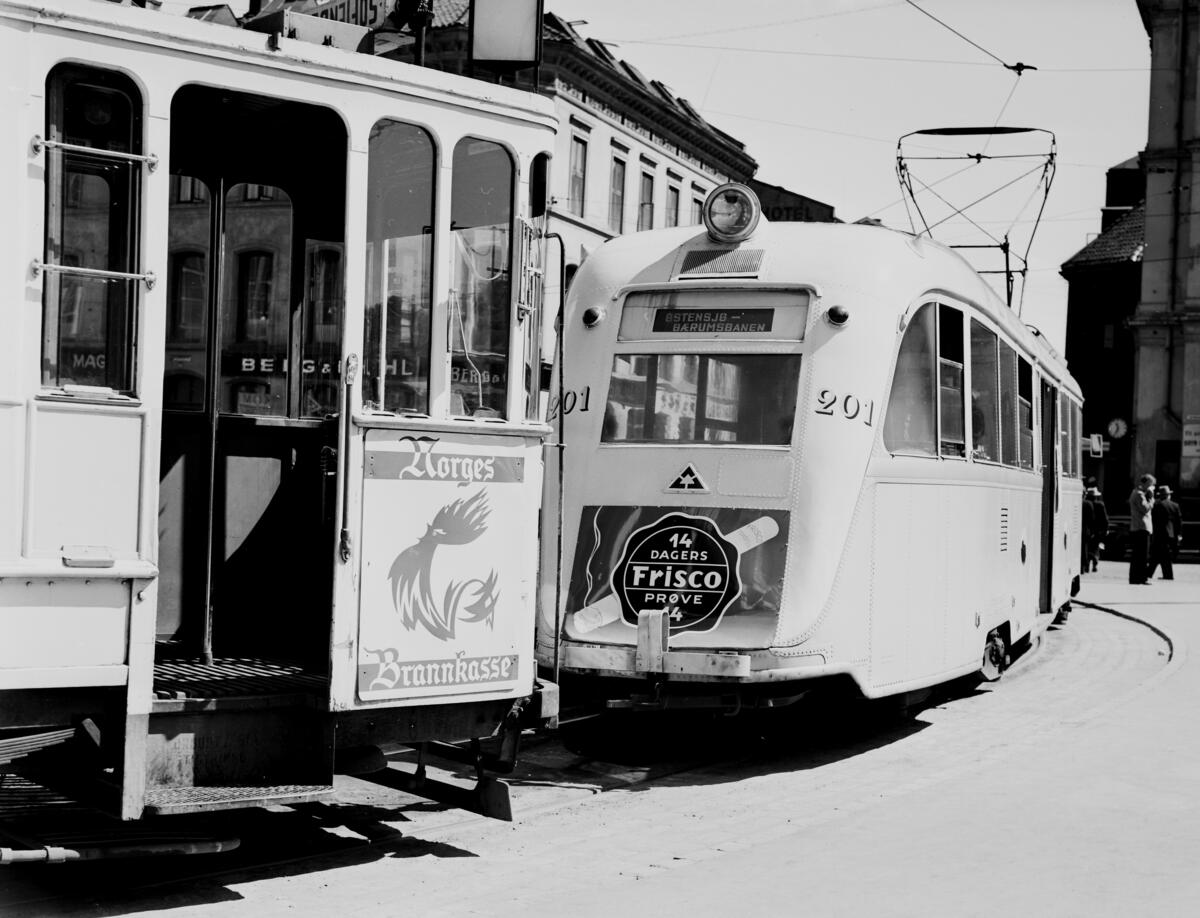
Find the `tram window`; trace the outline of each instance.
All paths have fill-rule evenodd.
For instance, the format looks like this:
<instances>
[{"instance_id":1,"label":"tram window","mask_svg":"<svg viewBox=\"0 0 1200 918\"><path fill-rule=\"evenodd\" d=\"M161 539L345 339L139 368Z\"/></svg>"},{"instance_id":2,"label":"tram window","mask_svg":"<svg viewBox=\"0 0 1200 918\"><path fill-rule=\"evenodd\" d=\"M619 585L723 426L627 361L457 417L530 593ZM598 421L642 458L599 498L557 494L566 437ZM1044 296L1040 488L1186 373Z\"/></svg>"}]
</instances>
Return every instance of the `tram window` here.
<instances>
[{"instance_id":1,"label":"tram window","mask_svg":"<svg viewBox=\"0 0 1200 918\"><path fill-rule=\"evenodd\" d=\"M65 64L52 70L47 81L47 139L91 149L46 149L46 234L44 258L45 264L130 273L138 271L138 203L142 165L112 158L108 153L142 154L141 99L131 80L117 73ZM133 391L137 292L137 282L84 276L66 271L47 271L44 276L43 311L42 383L47 386L90 385L127 393Z\"/></svg>"},{"instance_id":2,"label":"tram window","mask_svg":"<svg viewBox=\"0 0 1200 918\"><path fill-rule=\"evenodd\" d=\"M1001 421L1001 434L1002 462L1006 465L1018 467L1020 463L1018 393L1018 358L1014 349L1005 342L1000 342Z\"/></svg>"},{"instance_id":3,"label":"tram window","mask_svg":"<svg viewBox=\"0 0 1200 918\"><path fill-rule=\"evenodd\" d=\"M302 371L299 415L306 417L324 417L338 412L337 380L340 376L339 367L344 291L342 246L338 243L310 241L306 243L306 295L303 306Z\"/></svg>"},{"instance_id":4,"label":"tram window","mask_svg":"<svg viewBox=\"0 0 1200 918\"><path fill-rule=\"evenodd\" d=\"M508 375L511 285L512 212L514 169L511 157L503 147L491 141L465 138L456 145L453 157L451 200L452 259L451 304L451 413L463 416L505 418Z\"/></svg>"},{"instance_id":5,"label":"tram window","mask_svg":"<svg viewBox=\"0 0 1200 918\"><path fill-rule=\"evenodd\" d=\"M364 405L369 410L427 413L429 408L430 324L434 205L435 149L430 135L420 127L387 120L375 124L369 138L366 302L363 393Z\"/></svg>"},{"instance_id":6,"label":"tram window","mask_svg":"<svg viewBox=\"0 0 1200 918\"><path fill-rule=\"evenodd\" d=\"M621 354L614 358L602 435L603 442L676 442L727 443L787 446L791 441L800 363L800 355L761 355Z\"/></svg>"},{"instance_id":7,"label":"tram window","mask_svg":"<svg viewBox=\"0 0 1200 918\"><path fill-rule=\"evenodd\" d=\"M1073 432L1072 445L1072 454L1074 462L1074 474L1077 478L1082 477L1082 410L1080 405L1072 403Z\"/></svg>"},{"instance_id":8,"label":"tram window","mask_svg":"<svg viewBox=\"0 0 1200 918\"><path fill-rule=\"evenodd\" d=\"M226 295L222 297L221 336L221 411L242 414L282 416L288 415L288 360L291 337L291 297L290 290L293 211L290 197L279 187L258 186L248 195L245 183L232 186L225 195L224 266Z\"/></svg>"},{"instance_id":9,"label":"tram window","mask_svg":"<svg viewBox=\"0 0 1200 918\"><path fill-rule=\"evenodd\" d=\"M1033 377L1031 364L1024 359L1018 357L1018 397L1017 401L1018 417L1019 464L1021 468L1032 470L1034 466L1033 446L1034 442L1033 429Z\"/></svg>"},{"instance_id":10,"label":"tram window","mask_svg":"<svg viewBox=\"0 0 1200 918\"><path fill-rule=\"evenodd\" d=\"M171 410L200 410L204 408L207 373L209 270L209 253L211 241L210 191L201 179L173 173L170 177L170 201L167 304L167 328L165 344L164 407Z\"/></svg>"},{"instance_id":11,"label":"tram window","mask_svg":"<svg viewBox=\"0 0 1200 918\"><path fill-rule=\"evenodd\" d=\"M972 459L993 462L1000 462L1000 390L998 370L998 341L996 333L987 328L976 320L972 319L970 325L971 339L971 375Z\"/></svg>"},{"instance_id":12,"label":"tram window","mask_svg":"<svg viewBox=\"0 0 1200 918\"><path fill-rule=\"evenodd\" d=\"M924 455L937 455L935 411L936 400L935 341L935 312L932 304L924 304L917 311L907 326L899 350L884 426L884 443L889 452Z\"/></svg>"},{"instance_id":13,"label":"tram window","mask_svg":"<svg viewBox=\"0 0 1200 918\"><path fill-rule=\"evenodd\" d=\"M1065 392L1060 391L1059 402L1059 429L1061 461L1061 474L1070 477L1073 473L1071 465L1071 417L1070 402Z\"/></svg>"},{"instance_id":14,"label":"tram window","mask_svg":"<svg viewBox=\"0 0 1200 918\"><path fill-rule=\"evenodd\" d=\"M964 406L964 367L963 314L958 310L943 304L939 306L938 365L940 420L940 451L943 456L962 457L966 455Z\"/></svg>"}]
</instances>

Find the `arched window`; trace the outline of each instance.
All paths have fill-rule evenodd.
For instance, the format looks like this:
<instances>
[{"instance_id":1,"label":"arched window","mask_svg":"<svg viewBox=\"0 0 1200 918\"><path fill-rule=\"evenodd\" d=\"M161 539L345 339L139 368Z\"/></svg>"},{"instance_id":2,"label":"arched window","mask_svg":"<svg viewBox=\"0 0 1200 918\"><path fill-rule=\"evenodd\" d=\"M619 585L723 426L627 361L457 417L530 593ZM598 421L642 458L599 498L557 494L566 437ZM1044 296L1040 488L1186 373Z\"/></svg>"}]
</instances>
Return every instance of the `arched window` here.
<instances>
[{"instance_id":1,"label":"arched window","mask_svg":"<svg viewBox=\"0 0 1200 918\"><path fill-rule=\"evenodd\" d=\"M890 393L883 434L885 448L894 453L937 456L936 413L936 348L935 307L927 302L917 310L908 324L901 343Z\"/></svg>"}]
</instances>

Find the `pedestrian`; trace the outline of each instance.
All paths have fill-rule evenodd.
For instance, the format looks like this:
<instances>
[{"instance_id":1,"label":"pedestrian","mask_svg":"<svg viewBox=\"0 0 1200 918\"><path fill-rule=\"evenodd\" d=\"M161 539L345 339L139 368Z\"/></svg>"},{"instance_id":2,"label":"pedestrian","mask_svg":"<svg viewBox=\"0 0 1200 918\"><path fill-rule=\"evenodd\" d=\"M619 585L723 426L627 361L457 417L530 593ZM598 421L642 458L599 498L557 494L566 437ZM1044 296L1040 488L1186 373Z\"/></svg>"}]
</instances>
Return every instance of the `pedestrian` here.
<instances>
[{"instance_id":1,"label":"pedestrian","mask_svg":"<svg viewBox=\"0 0 1200 918\"><path fill-rule=\"evenodd\" d=\"M1098 488L1090 487L1087 492L1092 506L1092 535L1088 545L1088 561L1093 572L1098 571L1098 561L1108 533L1109 521L1107 510L1103 500L1102 494ZM1085 563L1085 570L1089 567Z\"/></svg>"},{"instance_id":2,"label":"pedestrian","mask_svg":"<svg viewBox=\"0 0 1200 918\"><path fill-rule=\"evenodd\" d=\"M1089 491L1084 490L1081 512L1081 572L1086 573L1090 570L1089 560L1090 546L1093 538L1094 522L1094 508Z\"/></svg>"},{"instance_id":3,"label":"pedestrian","mask_svg":"<svg viewBox=\"0 0 1200 918\"><path fill-rule=\"evenodd\" d=\"M1148 571L1150 539L1153 528L1151 513L1154 489L1156 481L1153 475L1143 473L1129 497L1130 521L1130 542L1131 554L1129 572L1129 584L1149 584Z\"/></svg>"},{"instance_id":4,"label":"pedestrian","mask_svg":"<svg viewBox=\"0 0 1200 918\"><path fill-rule=\"evenodd\" d=\"M1157 567L1161 564L1163 580L1173 580L1173 563L1182 539L1182 521L1180 508L1171 498L1171 489L1164 485L1157 488L1155 502L1151 512L1153 527L1150 549L1150 561L1147 576L1148 580L1152 578Z\"/></svg>"}]
</instances>

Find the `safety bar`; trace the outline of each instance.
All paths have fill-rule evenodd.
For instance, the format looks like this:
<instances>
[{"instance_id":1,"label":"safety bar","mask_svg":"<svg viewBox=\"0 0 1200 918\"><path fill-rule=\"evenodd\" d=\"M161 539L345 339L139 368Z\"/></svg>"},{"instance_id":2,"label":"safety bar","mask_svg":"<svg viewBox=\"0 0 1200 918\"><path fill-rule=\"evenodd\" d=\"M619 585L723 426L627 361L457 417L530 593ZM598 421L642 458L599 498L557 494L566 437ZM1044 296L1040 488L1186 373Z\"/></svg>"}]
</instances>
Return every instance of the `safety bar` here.
<instances>
[{"instance_id":1,"label":"safety bar","mask_svg":"<svg viewBox=\"0 0 1200 918\"><path fill-rule=\"evenodd\" d=\"M101 157L123 161L143 163L147 165L150 171L154 171L158 166L159 160L156 154L134 154L57 141L44 140L40 135L35 135L31 142L31 149L36 155L44 149L58 149L70 152L84 153Z\"/></svg>"},{"instance_id":2,"label":"safety bar","mask_svg":"<svg viewBox=\"0 0 1200 918\"><path fill-rule=\"evenodd\" d=\"M45 263L35 257L31 264L32 273L36 278L41 271L111 280L131 280L144 282L148 290L153 289L157 279L153 271L142 273L121 272L76 266L59 265L50 263Z\"/></svg>"}]
</instances>

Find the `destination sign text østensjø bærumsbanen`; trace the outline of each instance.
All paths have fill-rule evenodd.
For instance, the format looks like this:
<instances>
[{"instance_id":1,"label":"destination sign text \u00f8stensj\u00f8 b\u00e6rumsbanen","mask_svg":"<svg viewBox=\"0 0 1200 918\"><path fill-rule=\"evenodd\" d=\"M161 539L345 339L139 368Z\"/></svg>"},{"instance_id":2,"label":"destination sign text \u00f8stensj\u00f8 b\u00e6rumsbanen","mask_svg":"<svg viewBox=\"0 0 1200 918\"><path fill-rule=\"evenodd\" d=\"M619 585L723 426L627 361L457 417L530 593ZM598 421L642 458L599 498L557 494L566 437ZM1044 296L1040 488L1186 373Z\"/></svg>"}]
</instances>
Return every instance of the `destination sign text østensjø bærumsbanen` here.
<instances>
[{"instance_id":1,"label":"destination sign text \u00f8stensj\u00f8 b\u00e6rumsbanen","mask_svg":"<svg viewBox=\"0 0 1200 918\"><path fill-rule=\"evenodd\" d=\"M656 309L652 326L655 333L690 334L740 333L768 332L772 330L774 309L742 309L732 310L710 309Z\"/></svg>"}]
</instances>

